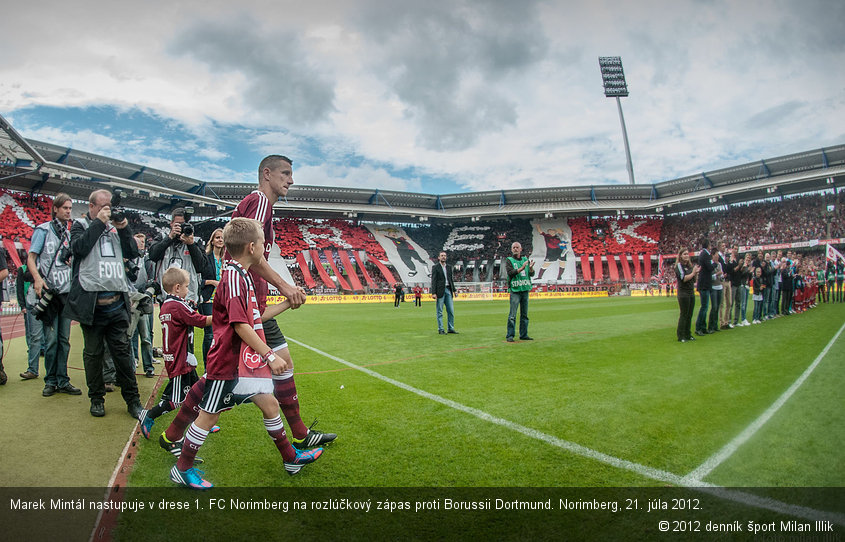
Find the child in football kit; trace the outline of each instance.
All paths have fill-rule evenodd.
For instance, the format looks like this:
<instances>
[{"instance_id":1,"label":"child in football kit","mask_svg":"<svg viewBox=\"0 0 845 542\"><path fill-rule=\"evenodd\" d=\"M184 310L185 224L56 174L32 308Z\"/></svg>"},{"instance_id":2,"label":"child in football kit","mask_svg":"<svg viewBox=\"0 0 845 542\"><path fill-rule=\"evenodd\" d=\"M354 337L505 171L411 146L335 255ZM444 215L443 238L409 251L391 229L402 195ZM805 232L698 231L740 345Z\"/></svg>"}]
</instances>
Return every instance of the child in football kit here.
<instances>
[{"instance_id":1,"label":"child in football kit","mask_svg":"<svg viewBox=\"0 0 845 542\"><path fill-rule=\"evenodd\" d=\"M188 352L188 346L193 343L193 328L210 326L212 317L201 315L185 302L190 280L188 272L179 268L173 267L163 272L162 285L167 296L162 304L159 317L162 327L162 339L164 364L170 379L166 386L159 404L148 410L142 410L139 416L141 431L144 437L148 440L156 418L179 407L192 387L199 379L196 372L197 360L193 352Z\"/></svg>"},{"instance_id":2,"label":"child in football kit","mask_svg":"<svg viewBox=\"0 0 845 542\"><path fill-rule=\"evenodd\" d=\"M197 418L187 429L177 462L170 472L171 481L196 489L208 489L213 486L193 466L197 453L222 412L245 402L252 402L263 412L264 426L283 458L285 469L290 475L298 473L304 465L317 460L322 454L322 448L301 451L294 448L288 440L279 411L279 402L274 398L272 375L283 373L288 367L285 360L274 355L273 351L264 341L261 314L258 309L253 283L247 272L248 268L263 258L264 238L260 223L252 219L234 218L224 228L224 242L229 253L234 259L226 264L216 291L212 311L214 339L208 357L205 375L192 387L191 394L203 390ZM267 308L264 316L271 317L283 311L289 304L284 303ZM177 417L183 416L191 401L186 399ZM177 444L164 433L161 440L164 448L166 443Z\"/></svg>"}]
</instances>

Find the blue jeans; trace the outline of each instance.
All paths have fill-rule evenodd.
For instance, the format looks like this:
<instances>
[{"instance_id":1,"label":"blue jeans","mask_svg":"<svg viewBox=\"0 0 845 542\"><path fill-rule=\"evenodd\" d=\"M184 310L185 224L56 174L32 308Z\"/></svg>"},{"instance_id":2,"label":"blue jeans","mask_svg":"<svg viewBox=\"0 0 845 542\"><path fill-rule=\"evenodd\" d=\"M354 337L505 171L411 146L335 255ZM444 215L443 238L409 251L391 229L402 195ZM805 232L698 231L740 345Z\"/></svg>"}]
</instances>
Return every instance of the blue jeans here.
<instances>
[{"instance_id":1,"label":"blue jeans","mask_svg":"<svg viewBox=\"0 0 845 542\"><path fill-rule=\"evenodd\" d=\"M436 313L438 328L439 331L444 331L443 322L443 309L445 304L447 315L447 324L449 332L454 330L454 312L452 294L448 287L445 290L444 296L437 298L436 305Z\"/></svg>"},{"instance_id":2,"label":"blue jeans","mask_svg":"<svg viewBox=\"0 0 845 542\"><path fill-rule=\"evenodd\" d=\"M45 385L50 385L62 387L69 383L69 378L67 372L67 365L70 347L69 340L71 322L70 318L66 317L67 309L66 304L62 303L61 308L56 314L53 321L43 326L43 331L45 347Z\"/></svg>"},{"instance_id":3,"label":"blue jeans","mask_svg":"<svg viewBox=\"0 0 845 542\"><path fill-rule=\"evenodd\" d=\"M700 307L696 322L695 332L699 333L703 333L707 331L707 314L710 303L711 295L711 290L699 291L700 301Z\"/></svg>"},{"instance_id":4,"label":"blue jeans","mask_svg":"<svg viewBox=\"0 0 845 542\"><path fill-rule=\"evenodd\" d=\"M753 318L755 321L759 321L762 319L763 307L764 301L754 301L754 307Z\"/></svg>"},{"instance_id":5,"label":"blue jeans","mask_svg":"<svg viewBox=\"0 0 845 542\"><path fill-rule=\"evenodd\" d=\"M41 353L43 342L43 325L41 321L35 318L33 307L27 305L24 317L26 340L28 348L28 366L27 370L35 375L39 375L39 357Z\"/></svg>"},{"instance_id":6,"label":"blue jeans","mask_svg":"<svg viewBox=\"0 0 845 542\"><path fill-rule=\"evenodd\" d=\"M722 301L723 289L710 289L710 302L711 304L709 316L709 324L708 329L711 331L719 330L719 311Z\"/></svg>"},{"instance_id":7,"label":"blue jeans","mask_svg":"<svg viewBox=\"0 0 845 542\"><path fill-rule=\"evenodd\" d=\"M744 285L741 285L734 288L733 292L734 296L733 304L734 312L733 324L735 325L747 319L746 317L748 288Z\"/></svg>"},{"instance_id":8,"label":"blue jeans","mask_svg":"<svg viewBox=\"0 0 845 542\"><path fill-rule=\"evenodd\" d=\"M775 295L774 294L775 291L771 288L766 288L763 292L763 302L762 315L765 317L773 317L777 313L776 306L774 302Z\"/></svg>"},{"instance_id":9,"label":"blue jeans","mask_svg":"<svg viewBox=\"0 0 845 542\"><path fill-rule=\"evenodd\" d=\"M520 292L510 292L510 307L507 325L507 338L514 338L515 332L516 314L518 308L520 313L519 332L520 339L528 336L528 325L529 321L528 312L528 307L529 291L524 291Z\"/></svg>"}]
</instances>

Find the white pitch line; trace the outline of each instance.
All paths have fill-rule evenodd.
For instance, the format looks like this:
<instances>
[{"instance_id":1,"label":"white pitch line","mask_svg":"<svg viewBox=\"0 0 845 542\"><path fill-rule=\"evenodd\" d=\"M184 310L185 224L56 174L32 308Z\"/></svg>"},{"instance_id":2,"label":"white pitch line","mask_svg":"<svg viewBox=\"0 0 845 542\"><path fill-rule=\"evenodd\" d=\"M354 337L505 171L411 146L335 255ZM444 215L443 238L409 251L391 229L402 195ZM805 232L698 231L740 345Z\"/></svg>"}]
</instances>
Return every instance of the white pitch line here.
<instances>
[{"instance_id":1,"label":"white pitch line","mask_svg":"<svg viewBox=\"0 0 845 542\"><path fill-rule=\"evenodd\" d=\"M845 526L845 515L834 512L822 511L790 504L742 492L693 479L618 458L554 436L521 425L414 387L320 350L287 336L286 340L377 379L423 397L491 423L504 427L586 458L591 459L659 481L709 493L722 498L750 506L813 520L829 520L839 525Z\"/></svg>"},{"instance_id":2,"label":"white pitch line","mask_svg":"<svg viewBox=\"0 0 845 542\"><path fill-rule=\"evenodd\" d=\"M772 417L792 396L816 368L845 329L845 323L838 331L812 363L786 391L765 411L739 434L721 449L707 459L698 467L684 477L684 484L694 484L707 476L732 455L756 433L764 425L769 421Z\"/></svg>"},{"instance_id":3,"label":"white pitch line","mask_svg":"<svg viewBox=\"0 0 845 542\"><path fill-rule=\"evenodd\" d=\"M685 485L681 476L665 471L618 458L603 453L586 447L492 415L488 413L414 387L320 350L286 336L287 340L337 362L407 391L494 424L502 426L525 435L571 452L581 456L596 460L616 467L636 473L648 478L676 485ZM702 486L712 486L711 484L701 483Z\"/></svg>"}]
</instances>

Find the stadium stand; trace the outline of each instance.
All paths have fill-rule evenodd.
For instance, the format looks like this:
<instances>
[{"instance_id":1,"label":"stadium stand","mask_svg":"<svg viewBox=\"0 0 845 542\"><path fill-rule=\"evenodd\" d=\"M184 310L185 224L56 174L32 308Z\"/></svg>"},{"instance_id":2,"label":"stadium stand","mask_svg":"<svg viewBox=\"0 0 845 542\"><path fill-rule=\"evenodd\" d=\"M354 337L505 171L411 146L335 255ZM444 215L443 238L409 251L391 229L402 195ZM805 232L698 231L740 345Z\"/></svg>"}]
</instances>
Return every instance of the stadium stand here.
<instances>
[{"instance_id":1,"label":"stadium stand","mask_svg":"<svg viewBox=\"0 0 845 542\"><path fill-rule=\"evenodd\" d=\"M663 217L576 217L568 219L578 272L577 283L648 282L657 268L657 254L673 255L681 245L693 248L702 235L741 246L800 242L845 237L845 220L836 195L831 191L776 199ZM355 221L336 219L327 220L285 217L275 220L276 242L297 284L307 289L323 288L329 290L359 291L386 290L394 285L398 276L383 248L368 230ZM457 264L456 279L463 282L500 281L500 260L509 254L510 240L521 239L526 252L530 252L533 233L530 219L515 218L510 220L488 220L425 225L402 225L406 233L434 259L441 250L446 250L451 261ZM10 268L14 269L19 250L27 250L34 226L49 219L50 197L0 189L0 229ZM126 210L133 230L142 232L155 241L169 232L169 216L134 210ZM206 240L213 230L226 224L225 218L195 221L196 236Z\"/></svg>"}]
</instances>

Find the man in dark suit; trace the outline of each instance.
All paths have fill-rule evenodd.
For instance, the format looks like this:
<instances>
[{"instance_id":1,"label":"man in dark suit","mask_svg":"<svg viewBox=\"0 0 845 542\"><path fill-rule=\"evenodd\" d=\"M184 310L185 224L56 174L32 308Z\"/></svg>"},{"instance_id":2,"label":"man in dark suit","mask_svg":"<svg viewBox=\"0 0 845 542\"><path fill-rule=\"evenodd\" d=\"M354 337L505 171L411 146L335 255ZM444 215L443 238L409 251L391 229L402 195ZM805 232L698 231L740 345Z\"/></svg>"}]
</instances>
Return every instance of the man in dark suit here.
<instances>
[{"instance_id":1,"label":"man in dark suit","mask_svg":"<svg viewBox=\"0 0 845 542\"><path fill-rule=\"evenodd\" d=\"M697 287L701 301L696 323L696 329L695 333L700 336L710 333L708 330L707 314L711 299L712 275L715 270L715 265L712 260L712 256L709 250L710 246L709 239L703 238L701 241L701 249L698 255L698 264L701 270L698 275Z\"/></svg>"},{"instance_id":2,"label":"man in dark suit","mask_svg":"<svg viewBox=\"0 0 845 542\"><path fill-rule=\"evenodd\" d=\"M446 264L447 255L444 251L440 251L438 258L438 262L433 267L431 276L432 280L431 292L436 296L436 309L438 328L439 334L445 334L443 323L443 309L445 304L447 315L447 327L448 333L453 334L457 333L454 328L454 316L453 299L455 291L452 266Z\"/></svg>"}]
</instances>

